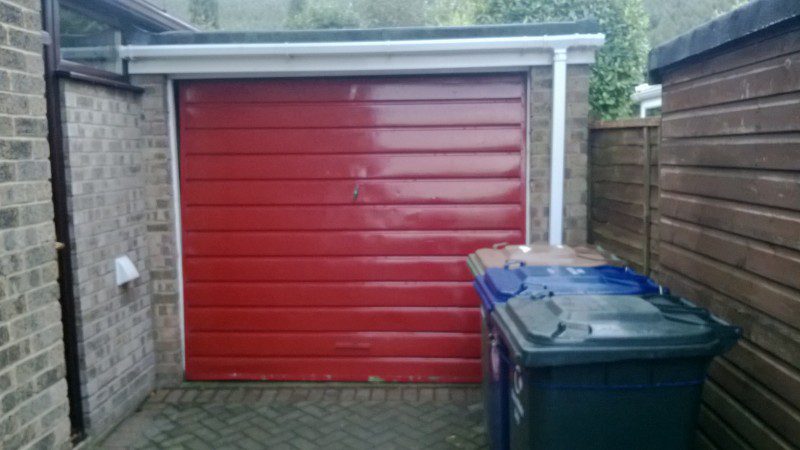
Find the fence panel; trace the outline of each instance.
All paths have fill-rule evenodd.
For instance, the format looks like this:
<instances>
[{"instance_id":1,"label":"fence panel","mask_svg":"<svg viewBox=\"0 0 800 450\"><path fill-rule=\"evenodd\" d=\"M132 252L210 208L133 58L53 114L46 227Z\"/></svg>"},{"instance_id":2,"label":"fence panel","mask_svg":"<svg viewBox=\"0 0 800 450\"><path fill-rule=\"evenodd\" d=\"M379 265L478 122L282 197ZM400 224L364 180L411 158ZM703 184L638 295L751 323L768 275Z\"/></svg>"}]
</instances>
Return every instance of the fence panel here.
<instances>
[{"instance_id":1,"label":"fence panel","mask_svg":"<svg viewBox=\"0 0 800 450\"><path fill-rule=\"evenodd\" d=\"M654 275L658 272L659 205L658 166L659 128L660 118L647 118L593 123L590 128L590 234L590 241L626 260L631 266L643 273Z\"/></svg>"},{"instance_id":2,"label":"fence panel","mask_svg":"<svg viewBox=\"0 0 800 450\"><path fill-rule=\"evenodd\" d=\"M590 237L646 273L648 262L656 280L743 329L743 338L731 351L711 364L699 420L698 448L797 449L800 442L800 120L800 78L792 61L800 61L800 29L794 28L747 42L708 60L694 62L672 70L663 79L663 113L661 124L638 121L601 122L593 125L590 136L591 204ZM646 149L650 145L650 208L645 207L647 200ZM654 134L660 133L660 143L645 140L646 130ZM652 220L644 218L649 209Z\"/></svg>"}]
</instances>

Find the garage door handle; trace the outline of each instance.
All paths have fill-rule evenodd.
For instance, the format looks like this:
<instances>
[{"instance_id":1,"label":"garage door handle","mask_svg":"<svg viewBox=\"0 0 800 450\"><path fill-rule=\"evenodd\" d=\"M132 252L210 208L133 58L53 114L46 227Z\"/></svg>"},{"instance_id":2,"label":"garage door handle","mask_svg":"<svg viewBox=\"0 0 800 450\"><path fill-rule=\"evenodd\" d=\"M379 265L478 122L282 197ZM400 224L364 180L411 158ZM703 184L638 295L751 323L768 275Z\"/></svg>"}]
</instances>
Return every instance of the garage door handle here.
<instances>
[{"instance_id":1,"label":"garage door handle","mask_svg":"<svg viewBox=\"0 0 800 450\"><path fill-rule=\"evenodd\" d=\"M359 194L359 186L357 183L354 188L353 195L353 202L355 202L356 201Z\"/></svg>"}]
</instances>

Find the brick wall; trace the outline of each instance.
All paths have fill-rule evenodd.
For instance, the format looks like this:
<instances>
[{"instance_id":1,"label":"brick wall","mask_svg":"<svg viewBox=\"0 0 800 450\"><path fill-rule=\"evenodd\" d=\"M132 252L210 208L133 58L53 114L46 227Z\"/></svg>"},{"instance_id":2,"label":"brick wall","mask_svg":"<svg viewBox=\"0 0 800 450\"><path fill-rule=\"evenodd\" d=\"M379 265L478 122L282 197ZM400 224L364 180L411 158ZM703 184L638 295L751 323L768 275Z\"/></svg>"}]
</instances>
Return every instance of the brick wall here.
<instances>
[{"instance_id":1,"label":"brick wall","mask_svg":"<svg viewBox=\"0 0 800 450\"><path fill-rule=\"evenodd\" d=\"M564 244L574 245L585 243L587 239L587 193L588 117L589 113L588 96L588 88L591 69L589 65L567 65L567 100L566 117L564 223ZM529 169L530 177L529 195L530 207L530 236L532 242L548 242L551 138L552 100L552 66L531 68L530 105Z\"/></svg>"},{"instance_id":2,"label":"brick wall","mask_svg":"<svg viewBox=\"0 0 800 450\"><path fill-rule=\"evenodd\" d=\"M145 159L145 167L148 244L150 253L150 268L152 280L153 312L155 325L156 371L156 384L160 387L176 386L183 381L179 305L179 284L177 270L178 255L175 244L173 198L172 193L171 158L167 125L168 119L166 100L166 79L161 76L138 76L133 79L133 83L146 89L143 98L144 118L141 125L143 152Z\"/></svg>"},{"instance_id":3,"label":"brick wall","mask_svg":"<svg viewBox=\"0 0 800 450\"><path fill-rule=\"evenodd\" d=\"M569 245L586 244L588 235L587 231L588 185L588 131L589 111L588 96L591 67L587 65L569 65L567 72L567 90L565 161L564 233L564 242Z\"/></svg>"},{"instance_id":4,"label":"brick wall","mask_svg":"<svg viewBox=\"0 0 800 450\"><path fill-rule=\"evenodd\" d=\"M78 332L82 393L87 430L94 435L103 433L135 409L153 388L155 361L145 209L145 168L140 127L143 121L142 99L139 94L107 87L66 80L62 82L62 116L73 265L74 289L78 320ZM141 274L139 278L121 287L116 285L114 258L127 254Z\"/></svg>"},{"instance_id":5,"label":"brick wall","mask_svg":"<svg viewBox=\"0 0 800 450\"><path fill-rule=\"evenodd\" d=\"M68 448L70 431L57 280L58 272L54 247L55 236L47 134L46 109L40 24L39 2L34 0L0 0L0 448L13 449L26 447L45 448Z\"/></svg>"}]
</instances>

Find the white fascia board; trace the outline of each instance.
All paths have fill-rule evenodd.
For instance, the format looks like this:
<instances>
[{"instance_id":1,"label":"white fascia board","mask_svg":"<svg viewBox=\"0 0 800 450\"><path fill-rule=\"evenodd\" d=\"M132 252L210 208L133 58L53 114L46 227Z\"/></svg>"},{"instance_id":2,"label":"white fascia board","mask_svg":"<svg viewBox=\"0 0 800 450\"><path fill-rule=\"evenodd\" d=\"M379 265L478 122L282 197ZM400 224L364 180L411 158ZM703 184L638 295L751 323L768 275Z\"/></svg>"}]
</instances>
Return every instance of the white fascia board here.
<instances>
[{"instance_id":1,"label":"white fascia board","mask_svg":"<svg viewBox=\"0 0 800 450\"><path fill-rule=\"evenodd\" d=\"M446 70L466 71L513 70L531 66L552 64L552 48L568 48L569 64L591 64L594 60L594 51L605 42L602 34L576 34L578 35L488 38L446 39L397 41L297 43L151 45L133 45L120 47L120 56L128 61L128 69L130 74L169 74L177 77L192 76L234 76L238 74L284 76L324 75L329 74L434 72Z\"/></svg>"},{"instance_id":2,"label":"white fascia board","mask_svg":"<svg viewBox=\"0 0 800 450\"><path fill-rule=\"evenodd\" d=\"M662 85L658 84L654 85L649 85L645 86L640 90L632 94L631 98L633 102L638 103L656 99L660 100L662 96Z\"/></svg>"},{"instance_id":3,"label":"white fascia board","mask_svg":"<svg viewBox=\"0 0 800 450\"><path fill-rule=\"evenodd\" d=\"M318 55L306 55L288 56L280 55L242 56L227 56L227 55L156 59L131 59L128 64L129 74L170 74L175 76L205 74L235 75L241 73L281 76L298 75L296 76L359 73L390 73L427 72L441 70L452 70L471 71L485 69L517 68L532 65L550 65L551 53L546 51L485 52L459 55L450 55L443 53L408 54Z\"/></svg>"},{"instance_id":4,"label":"white fascia board","mask_svg":"<svg viewBox=\"0 0 800 450\"><path fill-rule=\"evenodd\" d=\"M598 47L604 43L604 34L576 34L552 36L528 36L508 37L382 41L338 42L286 43L224 44L139 45L123 46L124 52L121 56L133 58L142 57L158 57L215 56L232 55L243 56L278 55L286 56L293 55L354 54L379 53L454 52L512 49L520 50L534 48L545 49L579 47L583 46Z\"/></svg>"}]
</instances>

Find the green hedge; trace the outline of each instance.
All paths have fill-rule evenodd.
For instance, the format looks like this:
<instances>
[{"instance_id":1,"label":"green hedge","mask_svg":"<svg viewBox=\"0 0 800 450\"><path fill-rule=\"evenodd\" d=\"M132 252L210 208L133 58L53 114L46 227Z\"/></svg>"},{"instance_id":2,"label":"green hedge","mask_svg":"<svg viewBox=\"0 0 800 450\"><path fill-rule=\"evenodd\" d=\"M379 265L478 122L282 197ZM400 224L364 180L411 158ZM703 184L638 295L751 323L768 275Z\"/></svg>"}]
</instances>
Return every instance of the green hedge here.
<instances>
[{"instance_id":1,"label":"green hedge","mask_svg":"<svg viewBox=\"0 0 800 450\"><path fill-rule=\"evenodd\" d=\"M606 36L606 44L598 52L590 86L590 103L593 115L603 119L612 119L629 116L631 112L631 102L630 97L636 85L642 81L648 48L646 31L648 26L648 19L640 0L487 0L478 16L479 23L520 23L554 21L571 21L595 17Z\"/></svg>"}]
</instances>

